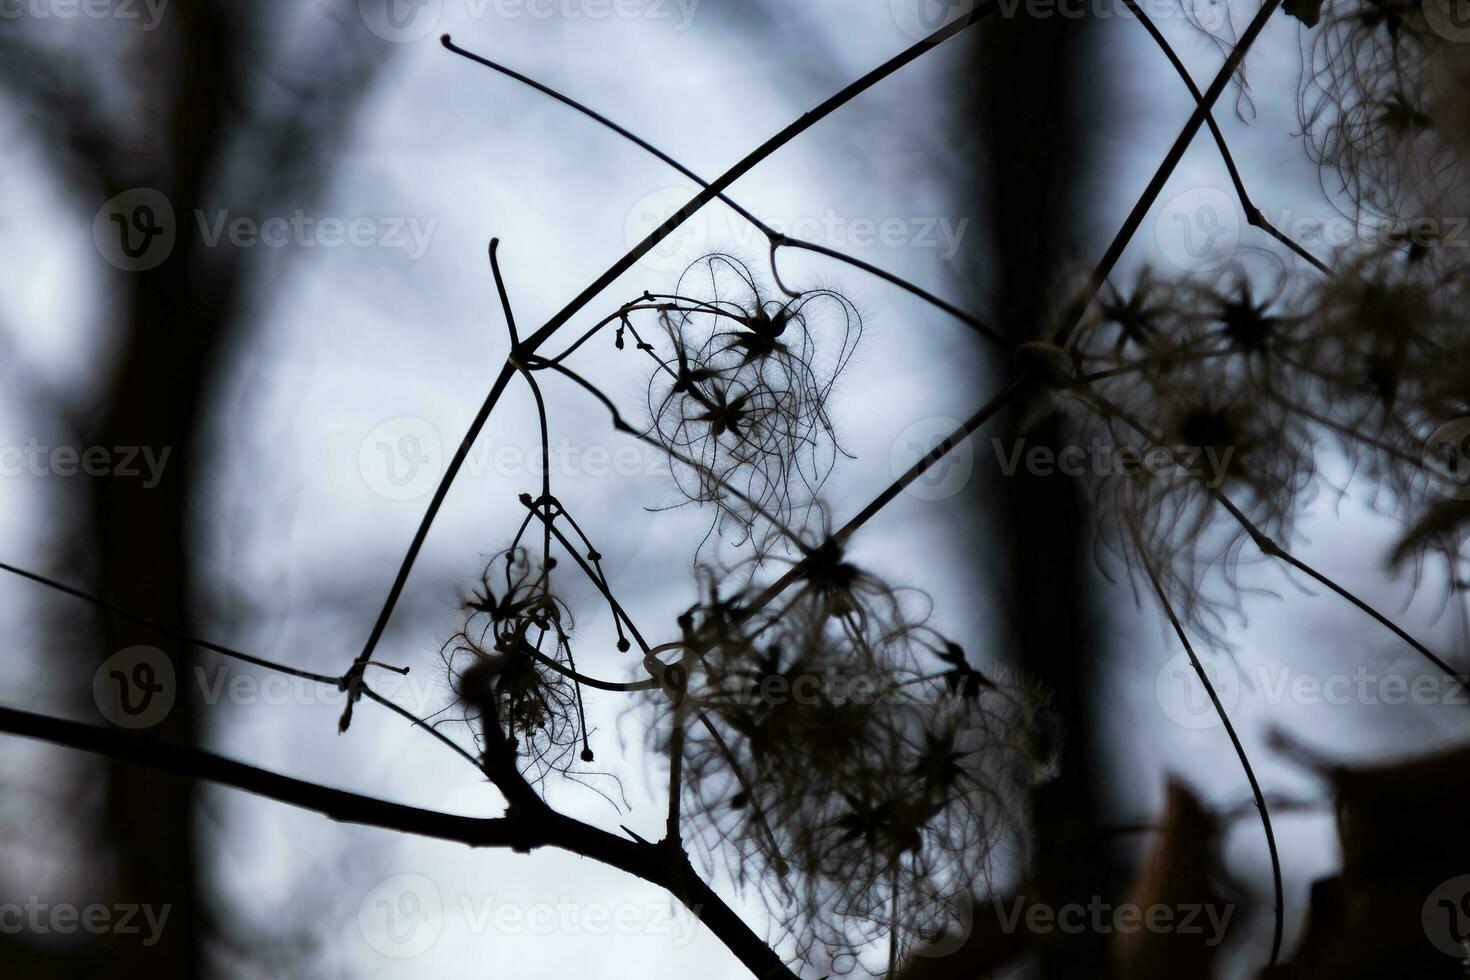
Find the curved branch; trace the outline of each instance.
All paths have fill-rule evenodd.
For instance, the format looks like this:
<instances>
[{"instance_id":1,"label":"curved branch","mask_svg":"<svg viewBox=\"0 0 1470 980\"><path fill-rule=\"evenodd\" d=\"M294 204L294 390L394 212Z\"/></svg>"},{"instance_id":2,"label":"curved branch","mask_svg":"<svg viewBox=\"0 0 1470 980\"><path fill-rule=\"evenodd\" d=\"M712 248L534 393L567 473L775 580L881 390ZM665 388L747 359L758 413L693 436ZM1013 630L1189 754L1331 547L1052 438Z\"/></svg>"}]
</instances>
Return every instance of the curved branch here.
<instances>
[{"instance_id":1,"label":"curved branch","mask_svg":"<svg viewBox=\"0 0 1470 980\"><path fill-rule=\"evenodd\" d=\"M50 578L0 561L0 570L86 602L111 614L157 632L163 636L240 661L314 682L339 688L343 688L343 679L313 672L272 661L194 636L76 588Z\"/></svg>"},{"instance_id":2,"label":"curved branch","mask_svg":"<svg viewBox=\"0 0 1470 980\"><path fill-rule=\"evenodd\" d=\"M1290 552L1268 535L1237 506L1219 487L1212 486L1202 475L1192 472L1190 467L1181 467L1186 474L1201 482L1206 491L1241 527L1264 556L1278 559L1296 568L1328 588L1370 616L1409 645L1424 658L1447 675L1454 678L1466 694L1470 694L1470 678L1453 668L1424 644L1370 604ZM1110 400L1090 389L1078 387L1077 390L1150 442L1151 446L1164 452L1172 462L1181 465L1174 450L1142 421Z\"/></svg>"},{"instance_id":3,"label":"curved branch","mask_svg":"<svg viewBox=\"0 0 1470 980\"><path fill-rule=\"evenodd\" d=\"M1166 614L1231 741L1252 790L1254 801L1262 822L1273 874L1274 898L1273 942L1266 970L1274 968L1280 956L1284 924L1284 895L1280 858L1266 800L1251 763L1238 735L1216 691L1194 649L1150 562L1144 557L1143 564L1151 584Z\"/></svg>"},{"instance_id":4,"label":"curved branch","mask_svg":"<svg viewBox=\"0 0 1470 980\"><path fill-rule=\"evenodd\" d=\"M1290 237L1275 227L1254 204L1249 195L1224 136L1211 112L1207 112L1205 120L1219 151L1249 224L1268 233L1324 274L1332 275L1331 268ZM1174 49L1142 8L1133 0L1122 0L1128 9L1132 12L1159 47L1183 82L1198 106L1203 103L1204 97Z\"/></svg>"},{"instance_id":5,"label":"curved branch","mask_svg":"<svg viewBox=\"0 0 1470 980\"><path fill-rule=\"evenodd\" d=\"M1064 346L1109 276L1175 170L1230 81L1237 74L1246 55L1271 17L1281 5L1282 0L1266 0L1258 11L1216 75L1209 88L1200 99L1169 150L1091 274L1072 312L1072 316L1052 341L1058 346Z\"/></svg>"},{"instance_id":6,"label":"curved branch","mask_svg":"<svg viewBox=\"0 0 1470 980\"><path fill-rule=\"evenodd\" d=\"M999 333L979 319L905 279L871 264L826 246L792 237L777 231L722 191L716 197L763 234L770 243L771 267L778 287L789 296L796 297L800 295L786 287L781 280L776 260L777 249L784 246L811 251L847 264L889 282L965 323L986 339L1004 347L1010 346ZM532 88L594 120L655 157L700 187L709 188L709 182L665 152L592 108L524 74L456 45L446 36L442 42L448 50Z\"/></svg>"}]
</instances>

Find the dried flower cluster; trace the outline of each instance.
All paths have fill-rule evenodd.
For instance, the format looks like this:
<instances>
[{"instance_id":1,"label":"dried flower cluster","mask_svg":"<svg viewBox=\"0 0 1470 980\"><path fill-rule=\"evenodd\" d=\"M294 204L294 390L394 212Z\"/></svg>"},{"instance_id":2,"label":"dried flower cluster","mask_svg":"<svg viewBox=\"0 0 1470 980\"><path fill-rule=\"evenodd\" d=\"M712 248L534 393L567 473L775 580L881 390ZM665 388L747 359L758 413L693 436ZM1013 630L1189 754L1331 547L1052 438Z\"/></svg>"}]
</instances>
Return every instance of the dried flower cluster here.
<instances>
[{"instance_id":1,"label":"dried flower cluster","mask_svg":"<svg viewBox=\"0 0 1470 980\"><path fill-rule=\"evenodd\" d=\"M1199 628L1219 629L1218 611L1238 594L1227 574L1227 588L1211 599L1207 576L1214 568L1230 572L1249 533L1219 506L1225 495L1265 534L1283 535L1313 479L1311 436L1304 419L1292 408L1299 399L1299 383L1285 361L1301 324L1281 311L1285 278L1277 275L1266 293L1238 266L1212 279L1168 280L1145 267L1129 287L1107 287L1063 356L1053 356L1053 372L1076 444L1094 454L1087 472L1098 504L1100 548L1121 557L1132 572L1153 571Z\"/></svg>"},{"instance_id":2,"label":"dried flower cluster","mask_svg":"<svg viewBox=\"0 0 1470 980\"><path fill-rule=\"evenodd\" d=\"M1468 199L1463 187L1465 151L1470 148L1470 58L1449 0L1331 0L1322 6L1322 23L1304 36L1300 112L1310 154L1323 169L1324 189L1331 196L1342 195L1351 215L1405 222L1464 211Z\"/></svg>"},{"instance_id":3,"label":"dried flower cluster","mask_svg":"<svg viewBox=\"0 0 1470 980\"><path fill-rule=\"evenodd\" d=\"M805 960L818 950L838 973L856 966L863 950L893 942L900 949L948 924L953 900L985 890L992 848L1017 830L1024 787L1049 773L1048 749L1037 735L1042 704L1037 693L991 678L970 666L963 650L927 626L927 599L917 593L895 589L852 563L825 537L801 567L798 579L776 599L766 602L741 568L701 571L707 597L680 617L679 690L653 692L655 748L666 753L675 724L684 729L684 806L710 864L722 858L741 881L765 889L773 913Z\"/></svg>"},{"instance_id":4,"label":"dried flower cluster","mask_svg":"<svg viewBox=\"0 0 1470 980\"><path fill-rule=\"evenodd\" d=\"M811 289L794 298L771 299L745 265L730 255L711 253L688 267L671 295L657 297L659 322L669 347L655 354L658 364L647 391L652 433L664 447L695 465L672 467L678 487L690 501L714 504L749 530L758 511L782 521L811 503L841 454L827 402L861 335L862 322L853 304L831 289Z\"/></svg>"},{"instance_id":5,"label":"dried flower cluster","mask_svg":"<svg viewBox=\"0 0 1470 980\"><path fill-rule=\"evenodd\" d=\"M559 666L575 669L571 646L573 623L569 608L550 589L550 564L536 561L523 549L515 548L492 557L482 577L480 588L462 604L467 615L464 627L441 651L467 722L499 726L524 770L534 779L571 769L578 747L582 761L591 761L579 688Z\"/></svg>"},{"instance_id":6,"label":"dried flower cluster","mask_svg":"<svg viewBox=\"0 0 1470 980\"><path fill-rule=\"evenodd\" d=\"M1099 508L1101 545L1137 571L1142 562L1164 581L1167 594L1206 634L1218 634L1220 609L1239 598L1232 572L1241 547L1263 535L1281 544L1291 540L1293 521L1312 494L1324 449L1336 449L1367 482L1384 510L1406 517L1411 524L1396 559L1419 557L1428 548L1455 559L1470 518L1457 490L1465 478L1466 430L1455 423L1470 416L1470 342L1463 331L1470 257L1392 247L1341 249L1332 276L1253 269L1242 259L1216 277L1163 278L1146 267L1127 288L1108 286L1065 352L1051 351L1052 374L1079 445L1098 447L1109 464L1089 472ZM1222 570L1227 588L1212 594L1208 574Z\"/></svg>"}]
</instances>

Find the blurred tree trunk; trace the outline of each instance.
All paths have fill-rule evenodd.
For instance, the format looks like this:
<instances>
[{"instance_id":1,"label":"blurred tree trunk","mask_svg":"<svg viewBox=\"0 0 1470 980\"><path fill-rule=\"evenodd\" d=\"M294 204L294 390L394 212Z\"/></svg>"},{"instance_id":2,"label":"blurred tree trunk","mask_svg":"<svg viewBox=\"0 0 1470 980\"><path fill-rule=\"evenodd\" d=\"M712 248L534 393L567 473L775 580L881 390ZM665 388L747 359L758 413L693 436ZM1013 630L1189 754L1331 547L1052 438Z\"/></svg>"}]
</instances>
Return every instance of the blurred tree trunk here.
<instances>
[{"instance_id":1,"label":"blurred tree trunk","mask_svg":"<svg viewBox=\"0 0 1470 980\"><path fill-rule=\"evenodd\" d=\"M171 453L158 486L148 490L140 481L103 478L91 481L94 591L128 609L145 610L157 620L196 632L191 600L198 589L190 518L198 512L207 393L234 303L237 263L215 262L183 223L174 252L159 268L129 276L124 283L118 360L101 416L84 445L149 447ZM104 822L114 853L116 901L173 906L161 939L152 949L124 939L107 952L109 972L121 977L203 977L203 914L196 821L196 782L110 760L106 767ZM168 162L165 171L150 176L171 200L180 223L205 204L211 169L223 163L217 157L234 81L229 74L231 43L209 6L191 5L178 11L187 40L171 52L172 99L160 107ZM164 648L177 669L178 693L168 717L154 731L171 742L197 743L202 723L187 679L192 653L135 624L104 617L102 655L141 644Z\"/></svg>"},{"instance_id":2,"label":"blurred tree trunk","mask_svg":"<svg viewBox=\"0 0 1470 980\"><path fill-rule=\"evenodd\" d=\"M1062 731L1060 774L1034 793L1029 890L1033 899L1056 907L1116 890L1091 829L1102 809L1108 771L1098 743L1100 653L1090 586L1091 546L1080 488L1068 476L1027 474L1023 465L1013 476L998 476L977 490L974 506L987 522L986 548L995 548L1004 622L1001 638L1022 669L1043 682L1052 695ZM1054 289L1066 263L1080 258L1077 242L1088 203L1080 199L1079 182L1097 163L1088 140L1089 118L1099 107L1086 79L1095 31L1086 19L1017 16L988 22L972 44L978 71L966 83L982 142L975 189L976 209L991 219L986 275L996 284L983 308L1015 344L1042 338L1053 328ZM1105 938L1090 932L1074 935L1048 934L1040 973L1051 978L1097 977L1106 975ZM1040 408L1041 393L1007 413L992 432L1008 449L1024 438L1027 446L1059 447L1059 427ZM988 462L993 455L983 449L976 454Z\"/></svg>"},{"instance_id":3,"label":"blurred tree trunk","mask_svg":"<svg viewBox=\"0 0 1470 980\"><path fill-rule=\"evenodd\" d=\"M0 83L31 115L62 178L88 214L121 192L143 187L166 195L174 213L176 241L163 263L141 273L106 272L117 350L94 416L74 434L78 447L145 447L169 455L156 487L136 478L96 477L86 483L88 523L60 545L71 581L89 575L91 591L122 607L196 634L210 631L197 613L202 547L195 529L207 492L215 392L229 348L249 326L250 307L262 284L252 255L222 239L209 247L198 229L194 212L253 216L271 206L307 207L335 163L346 122L387 51L366 29L352 3L331 3L307 17L308 30L289 33L290 57L262 42L278 35L273 23L300 13L264 0L249 10L222 0L177 0L152 34L119 34L116 50L88 51L88 37L62 48L23 23L0 40ZM98 944L55 953L27 943L0 945L0 957L24 955L26 978L93 976L195 979L210 974L206 953L211 934L195 782L110 760L103 764L100 833L108 850L78 862L101 869L95 901L171 907L160 941L145 947L136 936L105 935ZM101 614L91 645L63 644L76 651L77 698L90 704L92 677L102 659L139 644L164 649L176 668L177 694L168 716L149 733L179 744L199 743L205 726L190 680L196 653L129 622ZM105 109L119 70L132 112L120 118Z\"/></svg>"}]
</instances>

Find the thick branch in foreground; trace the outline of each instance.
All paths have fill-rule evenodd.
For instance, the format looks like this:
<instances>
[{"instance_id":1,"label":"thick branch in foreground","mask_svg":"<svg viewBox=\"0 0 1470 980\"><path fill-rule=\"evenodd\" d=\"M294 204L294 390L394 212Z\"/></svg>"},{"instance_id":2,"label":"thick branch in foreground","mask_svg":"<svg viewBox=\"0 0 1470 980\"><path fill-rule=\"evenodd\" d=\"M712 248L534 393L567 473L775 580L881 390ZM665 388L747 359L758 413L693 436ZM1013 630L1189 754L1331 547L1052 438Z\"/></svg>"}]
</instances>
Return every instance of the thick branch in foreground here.
<instances>
[{"instance_id":1,"label":"thick branch in foreground","mask_svg":"<svg viewBox=\"0 0 1470 980\"><path fill-rule=\"evenodd\" d=\"M554 847L607 864L667 889L715 934L748 969L761 980L794 980L795 975L766 943L697 875L682 850L664 845L628 840L540 806L533 815L482 818L443 813L319 785L252 766L194 748L172 745L144 734L104 728L0 706L0 731L61 745L159 770L235 788L317 813L338 821L464 844L473 847L507 847L522 853L541 847Z\"/></svg>"}]
</instances>

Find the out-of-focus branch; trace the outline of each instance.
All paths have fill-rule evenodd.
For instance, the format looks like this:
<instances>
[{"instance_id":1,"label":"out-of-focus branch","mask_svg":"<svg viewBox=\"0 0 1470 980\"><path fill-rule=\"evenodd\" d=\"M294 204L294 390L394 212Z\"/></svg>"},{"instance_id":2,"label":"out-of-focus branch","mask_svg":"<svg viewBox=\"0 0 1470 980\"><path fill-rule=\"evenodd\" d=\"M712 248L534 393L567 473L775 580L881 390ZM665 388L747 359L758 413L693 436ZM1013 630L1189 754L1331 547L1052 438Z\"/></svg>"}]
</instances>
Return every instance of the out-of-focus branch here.
<instances>
[{"instance_id":1,"label":"out-of-focus branch","mask_svg":"<svg viewBox=\"0 0 1470 980\"><path fill-rule=\"evenodd\" d=\"M50 137L39 141L43 150L50 152L59 170L72 184L105 199L122 190L128 178L127 155L103 105L101 85L81 59L58 51L46 50L39 41L11 25L0 38L0 89L18 102L40 129Z\"/></svg>"}]
</instances>

